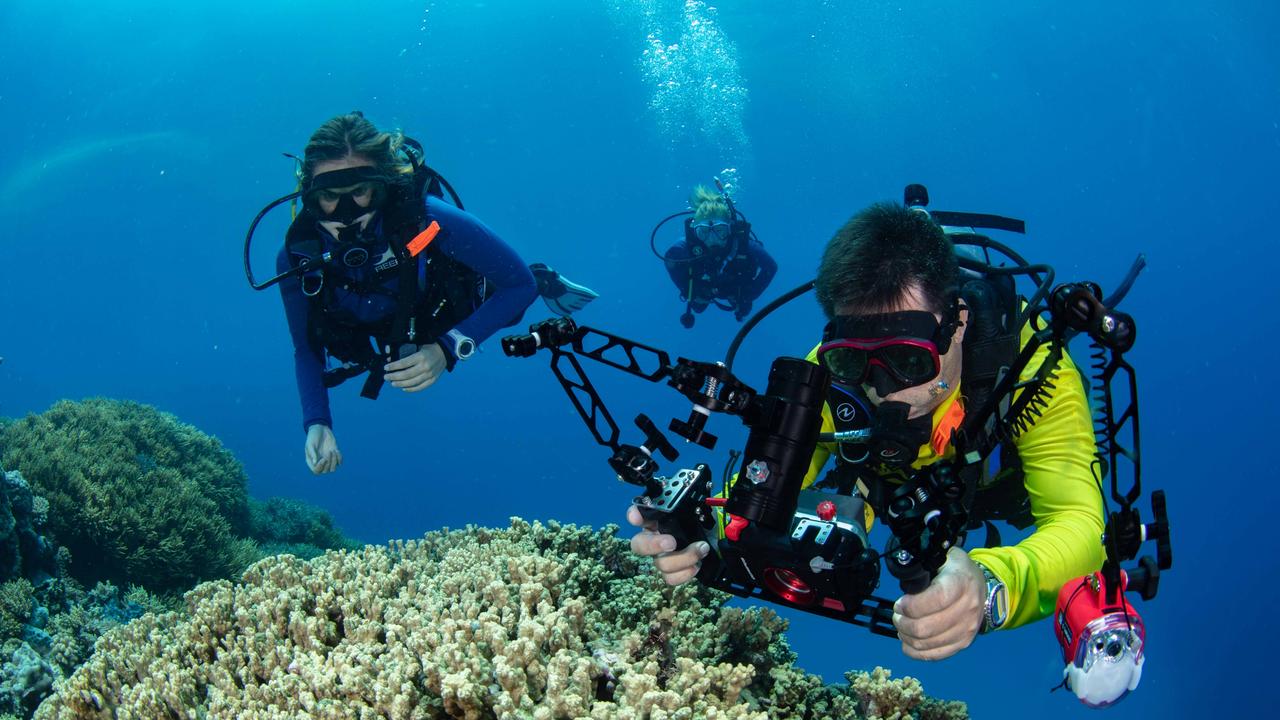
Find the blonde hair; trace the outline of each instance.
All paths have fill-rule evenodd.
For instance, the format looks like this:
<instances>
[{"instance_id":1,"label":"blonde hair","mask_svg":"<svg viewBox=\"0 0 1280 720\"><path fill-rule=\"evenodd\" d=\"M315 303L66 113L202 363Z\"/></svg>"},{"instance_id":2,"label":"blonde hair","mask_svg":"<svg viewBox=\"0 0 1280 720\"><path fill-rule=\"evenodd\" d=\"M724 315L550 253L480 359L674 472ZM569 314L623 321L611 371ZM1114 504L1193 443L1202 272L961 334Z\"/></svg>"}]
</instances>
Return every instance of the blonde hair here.
<instances>
[{"instance_id":1,"label":"blonde hair","mask_svg":"<svg viewBox=\"0 0 1280 720\"><path fill-rule=\"evenodd\" d=\"M703 185L698 185L693 190L690 197L690 204L694 212L693 221L697 222L711 218L720 217L728 220L730 214L728 206L721 194Z\"/></svg>"}]
</instances>

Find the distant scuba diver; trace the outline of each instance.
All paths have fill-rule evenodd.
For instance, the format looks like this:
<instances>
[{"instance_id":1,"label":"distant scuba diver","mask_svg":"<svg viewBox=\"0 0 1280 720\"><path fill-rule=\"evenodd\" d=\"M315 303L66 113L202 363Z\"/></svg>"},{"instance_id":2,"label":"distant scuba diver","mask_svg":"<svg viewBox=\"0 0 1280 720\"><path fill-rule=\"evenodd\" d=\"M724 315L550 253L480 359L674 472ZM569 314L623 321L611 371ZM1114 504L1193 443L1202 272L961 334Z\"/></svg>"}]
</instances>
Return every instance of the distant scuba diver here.
<instances>
[{"instance_id":1,"label":"distant scuba diver","mask_svg":"<svg viewBox=\"0 0 1280 720\"><path fill-rule=\"evenodd\" d=\"M651 250L662 259L686 306L680 320L684 328L692 328L695 314L702 312L712 304L732 313L738 321L744 320L750 312L754 301L764 292L776 273L777 265L756 236L745 216L739 212L717 178L718 192L701 185L695 187L690 199L691 209L670 215L657 224L650 235ZM654 243L659 229L672 219L685 215L684 238L659 255Z\"/></svg>"},{"instance_id":2,"label":"distant scuba diver","mask_svg":"<svg viewBox=\"0 0 1280 720\"><path fill-rule=\"evenodd\" d=\"M552 311L567 316L598 296L592 290L571 282L543 263L530 265L480 220L465 211L450 183L424 164L421 145L397 132L381 132L358 111L330 119L313 133L299 162L299 190L268 205L254 218L245 241L245 268L250 284L259 291L278 282L295 351L295 372L302 405L306 464L316 475L336 470L342 460L333 432L327 389L357 375L368 373L360 395L375 400L384 381L411 393L422 390L475 354L479 344L501 328L517 323L536 296L541 295ZM277 275L264 283L255 282L250 266L250 243L257 224L274 206L302 199L277 258Z\"/></svg>"}]
</instances>

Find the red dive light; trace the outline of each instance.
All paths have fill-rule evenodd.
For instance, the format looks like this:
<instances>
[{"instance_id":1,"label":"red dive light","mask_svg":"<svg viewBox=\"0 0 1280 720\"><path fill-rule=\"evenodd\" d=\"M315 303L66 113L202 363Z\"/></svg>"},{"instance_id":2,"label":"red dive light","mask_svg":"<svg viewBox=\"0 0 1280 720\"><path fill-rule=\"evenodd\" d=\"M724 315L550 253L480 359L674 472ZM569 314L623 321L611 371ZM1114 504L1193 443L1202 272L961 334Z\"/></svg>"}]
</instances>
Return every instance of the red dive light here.
<instances>
[{"instance_id":1,"label":"red dive light","mask_svg":"<svg viewBox=\"0 0 1280 720\"><path fill-rule=\"evenodd\" d=\"M1104 573L1100 571L1067 583L1060 591L1055 614L1055 631L1063 653L1065 685L1086 705L1096 708L1112 705L1136 688L1140 680L1144 661L1145 627L1140 616L1123 594L1129 577L1121 570L1120 588L1109 588Z\"/></svg>"}]
</instances>

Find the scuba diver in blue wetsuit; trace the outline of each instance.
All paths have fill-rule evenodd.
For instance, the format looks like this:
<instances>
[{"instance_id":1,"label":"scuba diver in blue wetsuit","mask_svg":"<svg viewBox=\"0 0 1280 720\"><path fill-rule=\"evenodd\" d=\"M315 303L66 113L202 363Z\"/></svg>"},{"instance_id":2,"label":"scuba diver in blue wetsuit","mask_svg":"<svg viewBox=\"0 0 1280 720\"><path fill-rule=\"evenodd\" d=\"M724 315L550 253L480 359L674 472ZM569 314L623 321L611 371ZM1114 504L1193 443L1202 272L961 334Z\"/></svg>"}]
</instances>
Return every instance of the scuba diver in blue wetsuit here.
<instances>
[{"instance_id":1,"label":"scuba diver in blue wetsuit","mask_svg":"<svg viewBox=\"0 0 1280 720\"><path fill-rule=\"evenodd\" d=\"M700 185L694 188L690 201L692 209L669 216L658 224L651 235L651 248L659 228L668 221L682 215L689 215L684 224L686 236L660 256L686 307L679 321L686 328L692 328L695 314L703 312L712 304L731 312L740 323L749 315L754 301L764 292L776 273L777 265L753 232L750 225L723 188L718 193Z\"/></svg>"},{"instance_id":2,"label":"scuba diver in blue wetsuit","mask_svg":"<svg viewBox=\"0 0 1280 720\"><path fill-rule=\"evenodd\" d=\"M361 395L375 399L384 381L407 392L423 391L476 352L478 345L499 329L516 323L539 294L556 314L569 315L598 296L593 291L570 282L544 264L529 265L485 224L465 211L449 183L423 164L421 146L399 133L381 132L358 111L328 120L310 138L300 162L300 191L269 204L254 220L245 243L246 272L255 290L278 283L295 351L295 372L302 405L306 464L316 475L333 471L343 462L332 428L327 389L355 376L368 373ZM249 243L258 222L273 207L300 197L303 207L290 226L277 260L277 276L259 285L249 269ZM443 199L447 190L454 204Z\"/></svg>"}]
</instances>

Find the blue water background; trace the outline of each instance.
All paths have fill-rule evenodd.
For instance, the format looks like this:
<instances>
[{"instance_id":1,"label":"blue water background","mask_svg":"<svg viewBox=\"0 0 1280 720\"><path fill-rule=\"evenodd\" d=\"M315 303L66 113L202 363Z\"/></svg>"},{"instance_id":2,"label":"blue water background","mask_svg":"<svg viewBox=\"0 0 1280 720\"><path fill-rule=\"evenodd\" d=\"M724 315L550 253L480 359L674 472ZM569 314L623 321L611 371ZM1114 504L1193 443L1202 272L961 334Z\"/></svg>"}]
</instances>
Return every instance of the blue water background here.
<instances>
[{"instance_id":1,"label":"blue water background","mask_svg":"<svg viewBox=\"0 0 1280 720\"><path fill-rule=\"evenodd\" d=\"M471 523L503 526L511 515L600 525L620 521L634 489L617 483L545 367L547 359L509 360L492 340L478 358L418 396L388 389L376 404L357 397L356 383L334 392L335 428L346 462L338 474L315 478L305 468L291 353L277 292L251 292L241 268L243 230L262 204L292 190L291 153L327 117L356 108L419 139L471 208L532 261L544 261L602 292L579 320L692 357L718 359L738 326L726 314L706 313L692 333L678 327L681 306L646 241L654 221L682 208L691 186L728 166L739 170L738 201L781 266L771 297L812 277L821 247L845 218L871 201L897 198L908 181L928 184L936 207L1002 213L1027 219L1030 235L1015 242L1027 257L1056 265L1059 278L1115 283L1139 251L1151 263L1126 303L1141 329L1131 360L1140 370L1146 488L1167 488L1177 559L1155 602L1140 606L1149 627L1147 671L1138 692L1105 714L1114 718L1270 715L1266 686L1276 638L1273 427L1278 293L1274 279L1280 110L1277 6L1258 2L724 2L710 16L725 54L708 74L736 69L748 100L714 90L657 110L641 58L648 31L676 32L689 19L681 2L554 0L193 3L8 0L0 15L0 415L41 412L58 399L100 395L149 402L219 437L245 463L255 496L288 495L322 505L354 536L373 543ZM1064 693L1048 694L1062 670L1049 623L989 637L941 664L908 661L894 642L833 622L788 612L799 665L839 682L842 670L883 665L921 678L930 694L967 701L975 717L1079 718L1089 712ZM821 317L810 295L778 312L748 340L738 363L741 378L760 385L774 355L804 353L821 333ZM590 368L621 424L642 410L660 421L687 414L687 404L667 389ZM267 275L284 226L281 212L266 224L253 254L259 277ZM724 449L740 444L746 433L728 417L712 421ZM725 459L688 451L682 461Z\"/></svg>"}]
</instances>

